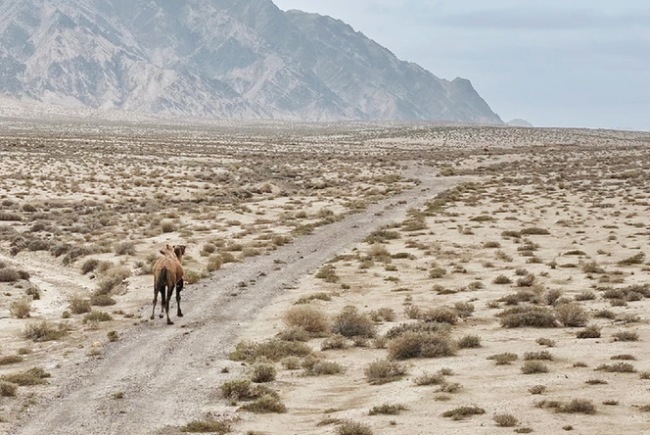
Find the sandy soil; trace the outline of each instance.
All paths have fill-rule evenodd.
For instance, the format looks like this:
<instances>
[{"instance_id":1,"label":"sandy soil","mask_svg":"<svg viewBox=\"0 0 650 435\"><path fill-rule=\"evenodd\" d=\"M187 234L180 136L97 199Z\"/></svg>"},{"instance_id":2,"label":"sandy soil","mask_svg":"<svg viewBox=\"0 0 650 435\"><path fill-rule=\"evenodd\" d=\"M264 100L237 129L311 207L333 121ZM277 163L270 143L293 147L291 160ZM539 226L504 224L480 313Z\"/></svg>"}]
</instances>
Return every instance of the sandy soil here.
<instances>
[{"instance_id":1,"label":"sandy soil","mask_svg":"<svg viewBox=\"0 0 650 435\"><path fill-rule=\"evenodd\" d=\"M88 255L136 271L146 266L146 257L165 242L188 244L187 270L202 271L211 256L199 247L221 238L241 257L188 285L183 296L184 317L168 328L161 320L148 321L151 275L135 273L112 290L111 322L85 322L76 314L62 321L69 330L65 338L35 344L24 338L23 328L44 318L58 323L74 296L91 294L103 275L79 273L83 257L65 265L47 252L24 249L14 256L7 236L1 261L29 272L29 280L3 284L2 355L23 354L23 361L0 365L0 376L38 365L52 374L47 385L19 387L17 396L1 398L0 429L13 434L65 433L70 434L176 434L192 421L225 421L236 434L392 433L398 434L461 433L639 433L650 432L648 387L650 352L644 344L650 337L647 315L650 267L644 255L650 231L647 213L650 206L648 134L603 131L372 126L311 132L305 125L281 141L264 128L234 139L232 132L221 133L217 152L209 148L216 132L194 132L202 146L186 153L185 164L198 169L175 180L184 186L151 186L194 199L213 183L199 181L216 160L223 164L219 184L234 174L252 174L227 186L237 198L236 184L254 193L244 201L161 211L156 223L173 222L176 231L129 230L128 223L140 219L135 214L115 227L119 235L111 241L135 240L136 254L97 252ZM329 329L306 340L314 359L338 365L342 372L329 375L307 371L307 357L291 368L287 359L271 362L278 374L267 384L287 407L285 413L253 413L240 409L247 401L224 398L221 389L226 382L251 377L251 371L269 360L239 361L230 354L241 343L261 343L291 333L287 313L299 306L321 314L332 326L349 305L374 324L369 337L339 337L336 348ZM8 208L27 215L26 203L51 199L116 203L116 192L129 197L127 186L93 187L66 191L67 178L36 190L4 166ZM399 355L395 327L433 325L446 331L437 337L452 347L449 355L430 357ZM503 314L513 307L543 310L554 322L544 327L514 327L505 323ZM9 308L32 285L40 290L41 298L31 303L31 319L15 319ZM247 171L245 157L266 154L286 157L256 179L253 161ZM378 362L394 363L404 374L372 383L368 368ZM151 144L172 143L172 155L187 134L138 140ZM31 146L15 149L3 145L4 155L35 158ZM456 419L443 416L445 412L474 406L478 414ZM159 157L147 153L147 144L132 157L152 162ZM105 234L89 232L85 241L101 245ZM295 220L301 210L304 222L320 222L308 231ZM495 355L514 354L514 360L500 366ZM26 233L35 220L10 224ZM599 337L578 338L589 326ZM327 146L339 144L338 155L327 155ZM94 165L95 179L111 174ZM291 239L274 245L264 242L281 236ZM150 188L143 172L140 196ZM326 264L335 274L319 278ZM120 336L113 342L106 337L111 330ZM43 179L55 177L44 168ZM309 160L321 152L325 160ZM83 158L93 163L90 149ZM291 196L278 193L293 188Z\"/></svg>"}]
</instances>

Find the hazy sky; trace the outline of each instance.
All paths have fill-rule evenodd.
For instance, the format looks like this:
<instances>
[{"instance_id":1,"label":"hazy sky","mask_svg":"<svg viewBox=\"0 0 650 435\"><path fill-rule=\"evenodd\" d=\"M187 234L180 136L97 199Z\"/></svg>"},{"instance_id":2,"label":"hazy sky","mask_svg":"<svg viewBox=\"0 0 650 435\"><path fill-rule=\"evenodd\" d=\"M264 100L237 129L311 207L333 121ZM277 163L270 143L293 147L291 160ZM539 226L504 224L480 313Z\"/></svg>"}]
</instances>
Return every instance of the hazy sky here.
<instances>
[{"instance_id":1,"label":"hazy sky","mask_svg":"<svg viewBox=\"0 0 650 435\"><path fill-rule=\"evenodd\" d=\"M393 52L400 59L417 63L441 78L452 79L458 76L470 79L477 90L504 121L522 117L537 126L628 128L650 131L650 2L646 0L337 0L273 0L282 10L295 9L327 15L340 19Z\"/></svg>"}]
</instances>

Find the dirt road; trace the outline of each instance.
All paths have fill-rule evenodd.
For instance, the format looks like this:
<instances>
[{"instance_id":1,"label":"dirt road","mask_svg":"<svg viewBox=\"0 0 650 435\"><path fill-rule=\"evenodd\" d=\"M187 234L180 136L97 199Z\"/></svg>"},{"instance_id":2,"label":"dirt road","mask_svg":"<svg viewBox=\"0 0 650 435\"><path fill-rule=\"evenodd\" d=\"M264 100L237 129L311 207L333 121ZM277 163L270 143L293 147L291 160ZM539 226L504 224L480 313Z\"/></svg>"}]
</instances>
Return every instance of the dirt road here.
<instances>
[{"instance_id":1,"label":"dirt road","mask_svg":"<svg viewBox=\"0 0 650 435\"><path fill-rule=\"evenodd\" d=\"M419 178L422 182L419 186L392 198L370 206L365 211L349 216L341 221L319 228L311 235L305 236L266 255L251 257L229 269L218 271L208 279L184 291L184 319L175 319L175 326L167 326L162 319L135 326L121 336L119 341L106 345L103 359L90 359L84 363L59 369L52 381L56 386L53 393L31 408L10 434L67 434L169 434L178 432L173 428L204 417L204 404L218 402L218 387L230 376L221 370L234 364L226 358L238 339L238 332L244 323L253 318L257 312L305 274L312 274L325 262L350 245L361 240L373 230L403 217L409 208L420 206L428 199L458 183L458 178L436 178L430 170L421 169L407 175ZM114 398L116 392L124 396L121 400Z\"/></svg>"}]
</instances>

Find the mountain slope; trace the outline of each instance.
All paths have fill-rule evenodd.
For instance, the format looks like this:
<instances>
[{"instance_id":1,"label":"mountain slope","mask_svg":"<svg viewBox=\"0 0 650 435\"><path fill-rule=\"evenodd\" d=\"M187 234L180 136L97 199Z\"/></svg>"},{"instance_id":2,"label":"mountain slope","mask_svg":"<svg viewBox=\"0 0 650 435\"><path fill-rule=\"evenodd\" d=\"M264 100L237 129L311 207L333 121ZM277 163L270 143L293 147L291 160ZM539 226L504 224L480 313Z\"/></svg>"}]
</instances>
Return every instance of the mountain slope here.
<instances>
[{"instance_id":1,"label":"mountain slope","mask_svg":"<svg viewBox=\"0 0 650 435\"><path fill-rule=\"evenodd\" d=\"M390 52L339 20L298 11L283 12L269 0L157 0L142 2L127 0L14 0L0 6L0 92L13 97L82 107L136 111L189 116L245 119L268 118L303 120L429 120L501 124L500 120L466 80L443 81L417 65L399 60Z\"/></svg>"}]
</instances>

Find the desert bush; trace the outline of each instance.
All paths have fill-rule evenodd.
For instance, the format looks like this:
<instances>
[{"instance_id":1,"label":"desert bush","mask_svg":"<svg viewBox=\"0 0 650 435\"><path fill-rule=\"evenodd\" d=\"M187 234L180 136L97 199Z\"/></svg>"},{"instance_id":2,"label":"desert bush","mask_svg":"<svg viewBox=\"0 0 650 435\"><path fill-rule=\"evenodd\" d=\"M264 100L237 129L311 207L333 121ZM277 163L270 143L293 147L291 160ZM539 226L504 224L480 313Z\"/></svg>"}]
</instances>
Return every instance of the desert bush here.
<instances>
[{"instance_id":1,"label":"desert bush","mask_svg":"<svg viewBox=\"0 0 650 435\"><path fill-rule=\"evenodd\" d=\"M252 362L261 357L265 357L272 361L278 361L288 356L296 356L303 357L311 354L311 348L304 343L291 341L278 340L274 339L265 342L257 343L245 342L243 341L237 344L235 349L230 355L230 359L238 361L245 361Z\"/></svg>"},{"instance_id":2,"label":"desert bush","mask_svg":"<svg viewBox=\"0 0 650 435\"><path fill-rule=\"evenodd\" d=\"M161 231L164 233L170 233L176 231L177 228L175 223L171 221L164 221L160 223L161 227Z\"/></svg>"},{"instance_id":3,"label":"desert bush","mask_svg":"<svg viewBox=\"0 0 650 435\"><path fill-rule=\"evenodd\" d=\"M556 412L563 413L571 413L594 414L596 413L596 409L591 401L582 399L573 399L568 403L557 401L550 401L544 400L535 404L536 407L541 408L548 408L555 409Z\"/></svg>"},{"instance_id":4,"label":"desert bush","mask_svg":"<svg viewBox=\"0 0 650 435\"><path fill-rule=\"evenodd\" d=\"M530 228L525 228L520 231L521 236L522 235L549 235L550 233L547 229L536 227L528 227Z\"/></svg>"},{"instance_id":5,"label":"desert bush","mask_svg":"<svg viewBox=\"0 0 650 435\"><path fill-rule=\"evenodd\" d=\"M345 349L349 346L347 338L340 335L335 335L325 339L321 344L321 350Z\"/></svg>"},{"instance_id":6,"label":"desert bush","mask_svg":"<svg viewBox=\"0 0 650 435\"><path fill-rule=\"evenodd\" d=\"M89 259L85 260L81 267L82 274L87 274L94 271L97 267L99 264L99 260L90 258L92 259Z\"/></svg>"},{"instance_id":7,"label":"desert bush","mask_svg":"<svg viewBox=\"0 0 650 435\"><path fill-rule=\"evenodd\" d=\"M510 365L510 364L518 359L518 356L513 353L507 352L505 353L497 354L487 357L487 359L495 361L496 365Z\"/></svg>"},{"instance_id":8,"label":"desert bush","mask_svg":"<svg viewBox=\"0 0 650 435\"><path fill-rule=\"evenodd\" d=\"M374 435L370 427L364 424L350 421L342 421L336 430L336 435Z\"/></svg>"},{"instance_id":9,"label":"desert bush","mask_svg":"<svg viewBox=\"0 0 650 435\"><path fill-rule=\"evenodd\" d=\"M321 361L316 362L315 364L310 364L305 370L305 375L310 376L331 375L340 374L345 372L345 368L340 364L336 362L330 361Z\"/></svg>"},{"instance_id":10,"label":"desert bush","mask_svg":"<svg viewBox=\"0 0 650 435\"><path fill-rule=\"evenodd\" d=\"M456 345L447 335L438 333L411 332L407 332L391 340L387 346L390 359L405 359L422 357L429 358L451 356L456 354Z\"/></svg>"},{"instance_id":11,"label":"desert bush","mask_svg":"<svg viewBox=\"0 0 650 435\"><path fill-rule=\"evenodd\" d=\"M256 362L251 370L250 377L252 382L259 383L264 383L273 381L276 378L277 372L274 365L270 363L260 362Z\"/></svg>"},{"instance_id":12,"label":"desert bush","mask_svg":"<svg viewBox=\"0 0 650 435\"><path fill-rule=\"evenodd\" d=\"M9 310L12 316L19 319L22 319L30 317L31 305L31 300L24 298L22 299L13 301L10 305Z\"/></svg>"},{"instance_id":13,"label":"desert bush","mask_svg":"<svg viewBox=\"0 0 650 435\"><path fill-rule=\"evenodd\" d=\"M332 332L347 337L353 337L357 336L369 338L373 338L376 334L376 328L369 316L359 313L357 308L353 306L346 306L333 320L332 329L331 327Z\"/></svg>"},{"instance_id":14,"label":"desert bush","mask_svg":"<svg viewBox=\"0 0 650 435\"><path fill-rule=\"evenodd\" d=\"M231 431L231 427L229 423L225 421L220 420L216 420L212 418L201 420L195 420L181 427L180 430L181 432L190 433L214 433L220 435L226 434Z\"/></svg>"},{"instance_id":15,"label":"desert bush","mask_svg":"<svg viewBox=\"0 0 650 435\"><path fill-rule=\"evenodd\" d=\"M518 424L518 420L517 418L510 414L498 414L493 417L493 419L497 425L497 426L502 427L513 427L517 425Z\"/></svg>"},{"instance_id":16,"label":"desert bush","mask_svg":"<svg viewBox=\"0 0 650 435\"><path fill-rule=\"evenodd\" d=\"M282 403L278 397L274 395L266 394L253 401L242 406L240 409L251 412L256 413L285 413L287 410L286 406Z\"/></svg>"},{"instance_id":17,"label":"desert bush","mask_svg":"<svg viewBox=\"0 0 650 435\"><path fill-rule=\"evenodd\" d=\"M3 380L0 380L0 397L12 397L16 396L17 389L18 385L14 383Z\"/></svg>"},{"instance_id":18,"label":"desert bush","mask_svg":"<svg viewBox=\"0 0 650 435\"><path fill-rule=\"evenodd\" d=\"M83 323L94 322L101 322L110 321L112 320L112 316L108 313L102 311L92 310L92 311L86 314L83 319Z\"/></svg>"},{"instance_id":19,"label":"desert bush","mask_svg":"<svg viewBox=\"0 0 650 435\"><path fill-rule=\"evenodd\" d=\"M461 317L462 319L466 319L472 316L473 312L475 311L475 307L472 303L468 302L458 302L454 304L454 309L460 318Z\"/></svg>"},{"instance_id":20,"label":"desert bush","mask_svg":"<svg viewBox=\"0 0 650 435\"><path fill-rule=\"evenodd\" d=\"M512 282L512 280L508 277L506 275L502 275L502 274L498 276L492 281L495 284L511 284Z\"/></svg>"},{"instance_id":21,"label":"desert bush","mask_svg":"<svg viewBox=\"0 0 650 435\"><path fill-rule=\"evenodd\" d=\"M309 341L311 337L310 333L299 327L290 327L279 332L276 336L279 340L288 341L298 341L305 342Z\"/></svg>"},{"instance_id":22,"label":"desert bush","mask_svg":"<svg viewBox=\"0 0 650 435\"><path fill-rule=\"evenodd\" d=\"M234 379L223 383L220 388L222 394L224 398L235 401L244 400L248 400L256 397L253 389L252 391L252 385L250 379Z\"/></svg>"},{"instance_id":23,"label":"desert bush","mask_svg":"<svg viewBox=\"0 0 650 435\"><path fill-rule=\"evenodd\" d=\"M106 271L104 275L97 285L96 294L107 294L111 292L115 287L122 283L125 279L131 275L130 271L126 267L113 267Z\"/></svg>"},{"instance_id":24,"label":"desert bush","mask_svg":"<svg viewBox=\"0 0 650 435\"><path fill-rule=\"evenodd\" d=\"M128 255L132 256L136 254L135 247L135 243L131 241L124 241L126 242L121 242L116 245L115 248L115 253L120 256L123 255Z\"/></svg>"},{"instance_id":25,"label":"desert bush","mask_svg":"<svg viewBox=\"0 0 650 435\"><path fill-rule=\"evenodd\" d=\"M580 305L575 303L567 303L565 304L561 304L555 307L556 318L565 326L572 327L585 326L588 320L588 315Z\"/></svg>"},{"instance_id":26,"label":"desert bush","mask_svg":"<svg viewBox=\"0 0 650 435\"><path fill-rule=\"evenodd\" d=\"M0 365L6 365L18 363L23 361L23 357L19 355L8 355L4 356L0 356Z\"/></svg>"},{"instance_id":27,"label":"desert bush","mask_svg":"<svg viewBox=\"0 0 650 435\"><path fill-rule=\"evenodd\" d=\"M19 273L16 269L9 267L5 267L0 269L0 282L15 282L21 279L21 277Z\"/></svg>"},{"instance_id":28,"label":"desert bush","mask_svg":"<svg viewBox=\"0 0 650 435\"><path fill-rule=\"evenodd\" d=\"M398 415L402 411L406 410L407 408L400 404L395 405L386 403L378 406L375 406L369 410L369 415L373 416L374 415Z\"/></svg>"},{"instance_id":29,"label":"desert bush","mask_svg":"<svg viewBox=\"0 0 650 435\"><path fill-rule=\"evenodd\" d=\"M72 297L69 301L70 309L73 314L81 314L86 313L91 311L91 305L89 300L85 299L78 295Z\"/></svg>"},{"instance_id":30,"label":"desert bush","mask_svg":"<svg viewBox=\"0 0 650 435\"><path fill-rule=\"evenodd\" d=\"M526 352L524 355L524 360L553 360L553 357L551 353L547 351L541 351L537 352Z\"/></svg>"},{"instance_id":31,"label":"desert bush","mask_svg":"<svg viewBox=\"0 0 650 435\"><path fill-rule=\"evenodd\" d=\"M546 386L542 385L536 385L532 387L527 390L533 395L539 395L545 392L546 390Z\"/></svg>"},{"instance_id":32,"label":"desert bush","mask_svg":"<svg viewBox=\"0 0 650 435\"><path fill-rule=\"evenodd\" d=\"M575 296L575 300L578 301L582 301L595 300L596 296L592 291L586 290L582 292Z\"/></svg>"},{"instance_id":33,"label":"desert bush","mask_svg":"<svg viewBox=\"0 0 650 435\"><path fill-rule=\"evenodd\" d=\"M612 337L617 341L637 341L639 338L637 333L632 331L623 331L612 334Z\"/></svg>"},{"instance_id":34,"label":"desert bush","mask_svg":"<svg viewBox=\"0 0 650 435\"><path fill-rule=\"evenodd\" d=\"M632 256L622 260L618 262L618 265L625 266L640 264L642 264L646 255L642 252L640 252Z\"/></svg>"},{"instance_id":35,"label":"desert bush","mask_svg":"<svg viewBox=\"0 0 650 435\"><path fill-rule=\"evenodd\" d=\"M283 368L287 370L296 370L300 368L300 358L294 356L290 356L282 359L280 362Z\"/></svg>"},{"instance_id":36,"label":"desert bush","mask_svg":"<svg viewBox=\"0 0 650 435\"><path fill-rule=\"evenodd\" d=\"M534 284L535 280L535 276L533 274L529 274L523 277L522 277L517 280L516 285L519 287L530 287Z\"/></svg>"},{"instance_id":37,"label":"desert bush","mask_svg":"<svg viewBox=\"0 0 650 435\"><path fill-rule=\"evenodd\" d=\"M441 373L430 374L426 372L421 375L414 378L413 381L417 386L438 385L445 383L445 376Z\"/></svg>"},{"instance_id":38,"label":"desert bush","mask_svg":"<svg viewBox=\"0 0 650 435\"><path fill-rule=\"evenodd\" d=\"M458 320L458 313L455 309L448 307L439 307L431 308L425 311L419 312L418 319L425 322L432 322L447 323L451 325L455 325Z\"/></svg>"},{"instance_id":39,"label":"desert bush","mask_svg":"<svg viewBox=\"0 0 650 435\"><path fill-rule=\"evenodd\" d=\"M332 299L331 295L327 293L321 292L310 295L302 297L298 299L295 303L296 305L301 304L305 304L310 302L314 300L331 301Z\"/></svg>"},{"instance_id":40,"label":"desert bush","mask_svg":"<svg viewBox=\"0 0 650 435\"><path fill-rule=\"evenodd\" d=\"M223 264L223 258L219 255L209 255L206 268L209 272L213 272L217 270L222 269L221 268Z\"/></svg>"},{"instance_id":41,"label":"desert bush","mask_svg":"<svg viewBox=\"0 0 650 435\"><path fill-rule=\"evenodd\" d=\"M398 380L406 374L406 369L403 365L393 361L385 360L376 360L368 365L364 370L364 373L368 382L374 385L378 385Z\"/></svg>"},{"instance_id":42,"label":"desert bush","mask_svg":"<svg viewBox=\"0 0 650 435\"><path fill-rule=\"evenodd\" d=\"M480 345L481 340L479 336L475 335L467 335L458 340L458 347L461 349L472 348L476 348L481 347L481 343Z\"/></svg>"},{"instance_id":43,"label":"desert bush","mask_svg":"<svg viewBox=\"0 0 650 435\"><path fill-rule=\"evenodd\" d=\"M23 334L26 339L30 339L36 342L42 342L56 340L60 339L67 334L67 329L62 325L53 325L44 320L38 323L34 323L27 325Z\"/></svg>"},{"instance_id":44,"label":"desert bush","mask_svg":"<svg viewBox=\"0 0 650 435\"><path fill-rule=\"evenodd\" d=\"M593 370L600 371L612 372L621 373L633 373L637 371L631 363L618 362L620 363L610 364L612 365L606 364L601 364Z\"/></svg>"},{"instance_id":45,"label":"desert bush","mask_svg":"<svg viewBox=\"0 0 650 435\"><path fill-rule=\"evenodd\" d=\"M550 347L554 347L556 343L555 341L550 339L544 338L540 338L536 340L536 343L540 345Z\"/></svg>"},{"instance_id":46,"label":"desert bush","mask_svg":"<svg viewBox=\"0 0 650 435\"><path fill-rule=\"evenodd\" d=\"M12 383L21 386L29 386L45 384L48 382L44 379L51 377L50 373L47 372L41 368L35 367L25 371L4 375L0 379L0 380Z\"/></svg>"},{"instance_id":47,"label":"desert bush","mask_svg":"<svg viewBox=\"0 0 650 435\"><path fill-rule=\"evenodd\" d=\"M528 361L523 364L521 368L522 373L526 374L543 373L548 373L548 367L543 363L539 361L533 360L532 361Z\"/></svg>"},{"instance_id":48,"label":"desert bush","mask_svg":"<svg viewBox=\"0 0 650 435\"><path fill-rule=\"evenodd\" d=\"M500 319L501 326L508 328L527 327L552 328L556 327L557 323L555 313L547 308L544 307L528 306L522 307L515 307L507 309L497 315Z\"/></svg>"},{"instance_id":49,"label":"desert bush","mask_svg":"<svg viewBox=\"0 0 650 435\"><path fill-rule=\"evenodd\" d=\"M385 333L385 337L388 339L396 338L407 332L422 333L446 333L450 331L451 327L448 323L425 322L419 321L414 323L404 323L392 328Z\"/></svg>"},{"instance_id":50,"label":"desert bush","mask_svg":"<svg viewBox=\"0 0 650 435\"><path fill-rule=\"evenodd\" d=\"M90 299L89 303L93 306L111 306L116 304L116 301L110 296L106 294L93 294Z\"/></svg>"},{"instance_id":51,"label":"desert bush","mask_svg":"<svg viewBox=\"0 0 650 435\"><path fill-rule=\"evenodd\" d=\"M298 327L303 329L314 336L322 336L326 334L329 329L329 323L327 317L318 309L308 306L294 306L285 313L283 319L288 326Z\"/></svg>"},{"instance_id":52,"label":"desert bush","mask_svg":"<svg viewBox=\"0 0 650 435\"><path fill-rule=\"evenodd\" d=\"M315 276L317 278L322 279L326 282L331 283L335 283L339 281L339 277L336 274L336 270L334 266L330 264L327 264L318 271Z\"/></svg>"},{"instance_id":53,"label":"desert bush","mask_svg":"<svg viewBox=\"0 0 650 435\"><path fill-rule=\"evenodd\" d=\"M599 338L601 337L601 333L600 328L594 325L591 325L576 333L576 337L580 339Z\"/></svg>"},{"instance_id":54,"label":"desert bush","mask_svg":"<svg viewBox=\"0 0 650 435\"><path fill-rule=\"evenodd\" d=\"M376 322L385 321L390 322L395 320L396 314L392 308L379 308L381 309L371 311L370 316L372 320Z\"/></svg>"},{"instance_id":55,"label":"desert bush","mask_svg":"<svg viewBox=\"0 0 650 435\"><path fill-rule=\"evenodd\" d=\"M468 417L475 415L480 415L485 413L485 410L476 406L465 406L459 407L454 409L443 412L442 416L447 418L451 418L454 420L461 420Z\"/></svg>"}]
</instances>

